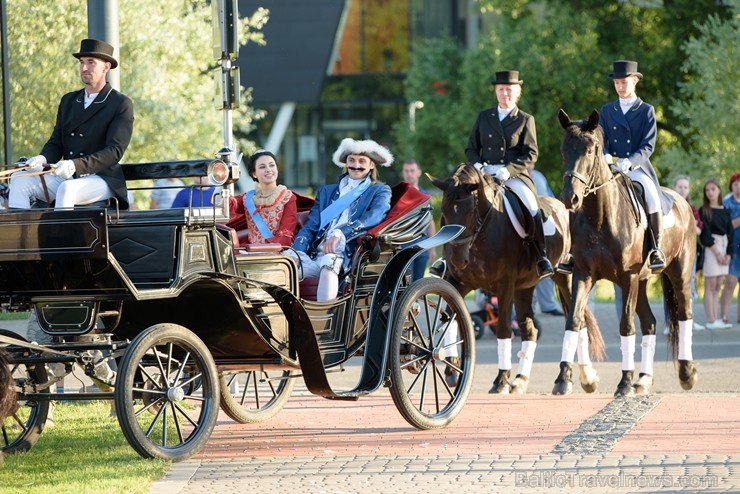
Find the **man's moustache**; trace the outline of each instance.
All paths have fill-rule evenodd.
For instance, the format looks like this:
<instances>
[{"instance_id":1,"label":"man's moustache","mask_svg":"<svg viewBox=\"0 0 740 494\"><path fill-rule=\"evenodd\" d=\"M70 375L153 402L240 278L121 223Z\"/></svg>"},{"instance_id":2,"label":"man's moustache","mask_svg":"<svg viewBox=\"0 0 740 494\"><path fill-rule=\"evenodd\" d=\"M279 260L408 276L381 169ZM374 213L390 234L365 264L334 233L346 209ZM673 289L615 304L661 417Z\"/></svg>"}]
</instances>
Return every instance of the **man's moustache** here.
<instances>
[{"instance_id":1,"label":"man's moustache","mask_svg":"<svg viewBox=\"0 0 740 494\"><path fill-rule=\"evenodd\" d=\"M357 167L348 167L347 166L348 170L359 171L363 172L367 170L365 168Z\"/></svg>"}]
</instances>

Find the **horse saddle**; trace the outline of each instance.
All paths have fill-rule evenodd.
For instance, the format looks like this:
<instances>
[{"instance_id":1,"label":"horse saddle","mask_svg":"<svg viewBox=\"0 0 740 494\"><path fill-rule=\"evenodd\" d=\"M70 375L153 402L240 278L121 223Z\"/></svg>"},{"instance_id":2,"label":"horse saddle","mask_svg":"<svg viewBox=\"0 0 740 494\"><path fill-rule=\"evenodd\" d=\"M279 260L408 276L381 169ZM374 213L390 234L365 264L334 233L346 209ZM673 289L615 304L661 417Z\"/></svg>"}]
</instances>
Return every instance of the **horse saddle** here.
<instances>
[{"instance_id":1,"label":"horse saddle","mask_svg":"<svg viewBox=\"0 0 740 494\"><path fill-rule=\"evenodd\" d=\"M501 186L504 208L514 228L519 236L524 239L533 236L535 225L534 221L528 209L514 191L505 186ZM555 223L551 216L552 209L546 204L540 201L538 196L538 205L543 212L543 228L545 236L551 236L555 234L556 230Z\"/></svg>"},{"instance_id":2,"label":"horse saddle","mask_svg":"<svg viewBox=\"0 0 740 494\"><path fill-rule=\"evenodd\" d=\"M642 229L647 229L647 214L646 216L647 206L645 192L643 185L639 182L631 179L625 175L625 181L623 185L626 190L631 203L631 207L636 218L639 218L639 223ZM675 216L672 209L672 199L663 191L659 190L661 201L661 207L663 214L663 230L675 225Z\"/></svg>"}]
</instances>

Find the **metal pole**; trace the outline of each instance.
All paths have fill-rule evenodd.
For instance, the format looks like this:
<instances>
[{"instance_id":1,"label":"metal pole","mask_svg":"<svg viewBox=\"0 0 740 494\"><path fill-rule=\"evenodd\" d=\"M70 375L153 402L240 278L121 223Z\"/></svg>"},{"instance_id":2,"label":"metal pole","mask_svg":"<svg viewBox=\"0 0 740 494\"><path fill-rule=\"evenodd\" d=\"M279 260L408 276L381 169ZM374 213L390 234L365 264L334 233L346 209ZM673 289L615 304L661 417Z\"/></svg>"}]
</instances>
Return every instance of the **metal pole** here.
<instances>
[{"instance_id":1,"label":"metal pole","mask_svg":"<svg viewBox=\"0 0 740 494\"><path fill-rule=\"evenodd\" d=\"M0 0L0 25L2 49L2 82L3 104L4 151L4 163L9 163L13 160L12 153L11 128L11 116L9 88L7 83L9 76L7 38L7 9L6 0Z\"/></svg>"},{"instance_id":2,"label":"metal pole","mask_svg":"<svg viewBox=\"0 0 740 494\"><path fill-rule=\"evenodd\" d=\"M88 10L88 37L105 41L114 46L114 57L121 63L119 40L119 11L118 0L88 0L87 4ZM118 70L109 71L107 75L107 80L115 90L120 90L120 65Z\"/></svg>"}]
</instances>

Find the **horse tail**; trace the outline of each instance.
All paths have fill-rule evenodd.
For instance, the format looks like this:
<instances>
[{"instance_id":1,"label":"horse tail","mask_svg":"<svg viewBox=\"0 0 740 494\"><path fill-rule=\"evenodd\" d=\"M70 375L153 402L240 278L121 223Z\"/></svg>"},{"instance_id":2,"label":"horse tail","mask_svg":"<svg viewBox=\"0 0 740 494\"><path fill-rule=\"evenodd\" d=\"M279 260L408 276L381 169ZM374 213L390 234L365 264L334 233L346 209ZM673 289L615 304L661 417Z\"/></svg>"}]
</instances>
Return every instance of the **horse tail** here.
<instances>
[{"instance_id":1,"label":"horse tail","mask_svg":"<svg viewBox=\"0 0 740 494\"><path fill-rule=\"evenodd\" d=\"M596 361L602 361L606 358L605 345L596 317L590 309L591 308L586 307L584 313L584 318L589 339L589 353L591 354L591 358Z\"/></svg>"},{"instance_id":2,"label":"horse tail","mask_svg":"<svg viewBox=\"0 0 740 494\"><path fill-rule=\"evenodd\" d=\"M678 356L678 310L675 290L667 275L664 272L661 276L661 282L664 298L664 306L666 313L666 319L665 324L669 330L669 337L668 345L674 361Z\"/></svg>"},{"instance_id":3,"label":"horse tail","mask_svg":"<svg viewBox=\"0 0 740 494\"><path fill-rule=\"evenodd\" d=\"M12 413L15 408L17 397L15 389L15 385L11 369L12 362L9 354L4 348L0 348L0 422L4 421L5 417Z\"/></svg>"}]
</instances>

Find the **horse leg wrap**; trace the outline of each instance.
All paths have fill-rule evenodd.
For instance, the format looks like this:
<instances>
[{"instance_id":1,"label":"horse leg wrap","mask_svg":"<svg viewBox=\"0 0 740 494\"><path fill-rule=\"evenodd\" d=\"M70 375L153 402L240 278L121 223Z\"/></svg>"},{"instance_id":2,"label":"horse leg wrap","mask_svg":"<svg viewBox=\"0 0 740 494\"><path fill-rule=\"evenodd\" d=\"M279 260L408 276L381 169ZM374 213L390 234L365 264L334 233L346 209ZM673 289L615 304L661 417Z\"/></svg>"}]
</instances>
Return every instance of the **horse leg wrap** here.
<instances>
[{"instance_id":1,"label":"horse leg wrap","mask_svg":"<svg viewBox=\"0 0 740 494\"><path fill-rule=\"evenodd\" d=\"M629 336L620 336L620 345L622 356L622 371L633 371L635 364L634 358L635 348L636 335L633 334Z\"/></svg>"},{"instance_id":2,"label":"horse leg wrap","mask_svg":"<svg viewBox=\"0 0 740 494\"><path fill-rule=\"evenodd\" d=\"M497 339L498 347L498 368L501 370L510 370L512 367L512 361L511 357L512 349L512 341L510 337L506 339Z\"/></svg>"},{"instance_id":3,"label":"horse leg wrap","mask_svg":"<svg viewBox=\"0 0 740 494\"><path fill-rule=\"evenodd\" d=\"M690 319L686 321L678 321L679 331L679 340L678 345L679 349L678 358L680 360L693 361L692 348L693 326L693 320Z\"/></svg>"},{"instance_id":4,"label":"horse leg wrap","mask_svg":"<svg viewBox=\"0 0 740 494\"><path fill-rule=\"evenodd\" d=\"M459 355L458 346L460 345L454 343L459 340L458 335L458 324L456 320L452 320L446 329L445 333L443 337L442 344L445 349L445 353L446 357L458 357Z\"/></svg>"},{"instance_id":5,"label":"horse leg wrap","mask_svg":"<svg viewBox=\"0 0 740 494\"><path fill-rule=\"evenodd\" d=\"M584 366L591 366L591 360L589 350L589 338L588 333L586 328L584 328L577 334L579 335L577 347L577 356L579 365Z\"/></svg>"},{"instance_id":6,"label":"horse leg wrap","mask_svg":"<svg viewBox=\"0 0 740 494\"><path fill-rule=\"evenodd\" d=\"M518 370L517 374L523 376L529 376L531 372L535 351L537 344L535 341L523 341L521 350L518 354L519 360Z\"/></svg>"},{"instance_id":7,"label":"horse leg wrap","mask_svg":"<svg viewBox=\"0 0 740 494\"><path fill-rule=\"evenodd\" d=\"M564 333L563 345L561 358L561 362L566 362L572 364L574 360L578 344L579 334L578 332L566 330Z\"/></svg>"},{"instance_id":8,"label":"horse leg wrap","mask_svg":"<svg viewBox=\"0 0 740 494\"><path fill-rule=\"evenodd\" d=\"M647 374L652 376L654 372L654 359L656 344L656 335L643 335L641 345L641 365L640 370L641 374Z\"/></svg>"}]
</instances>

